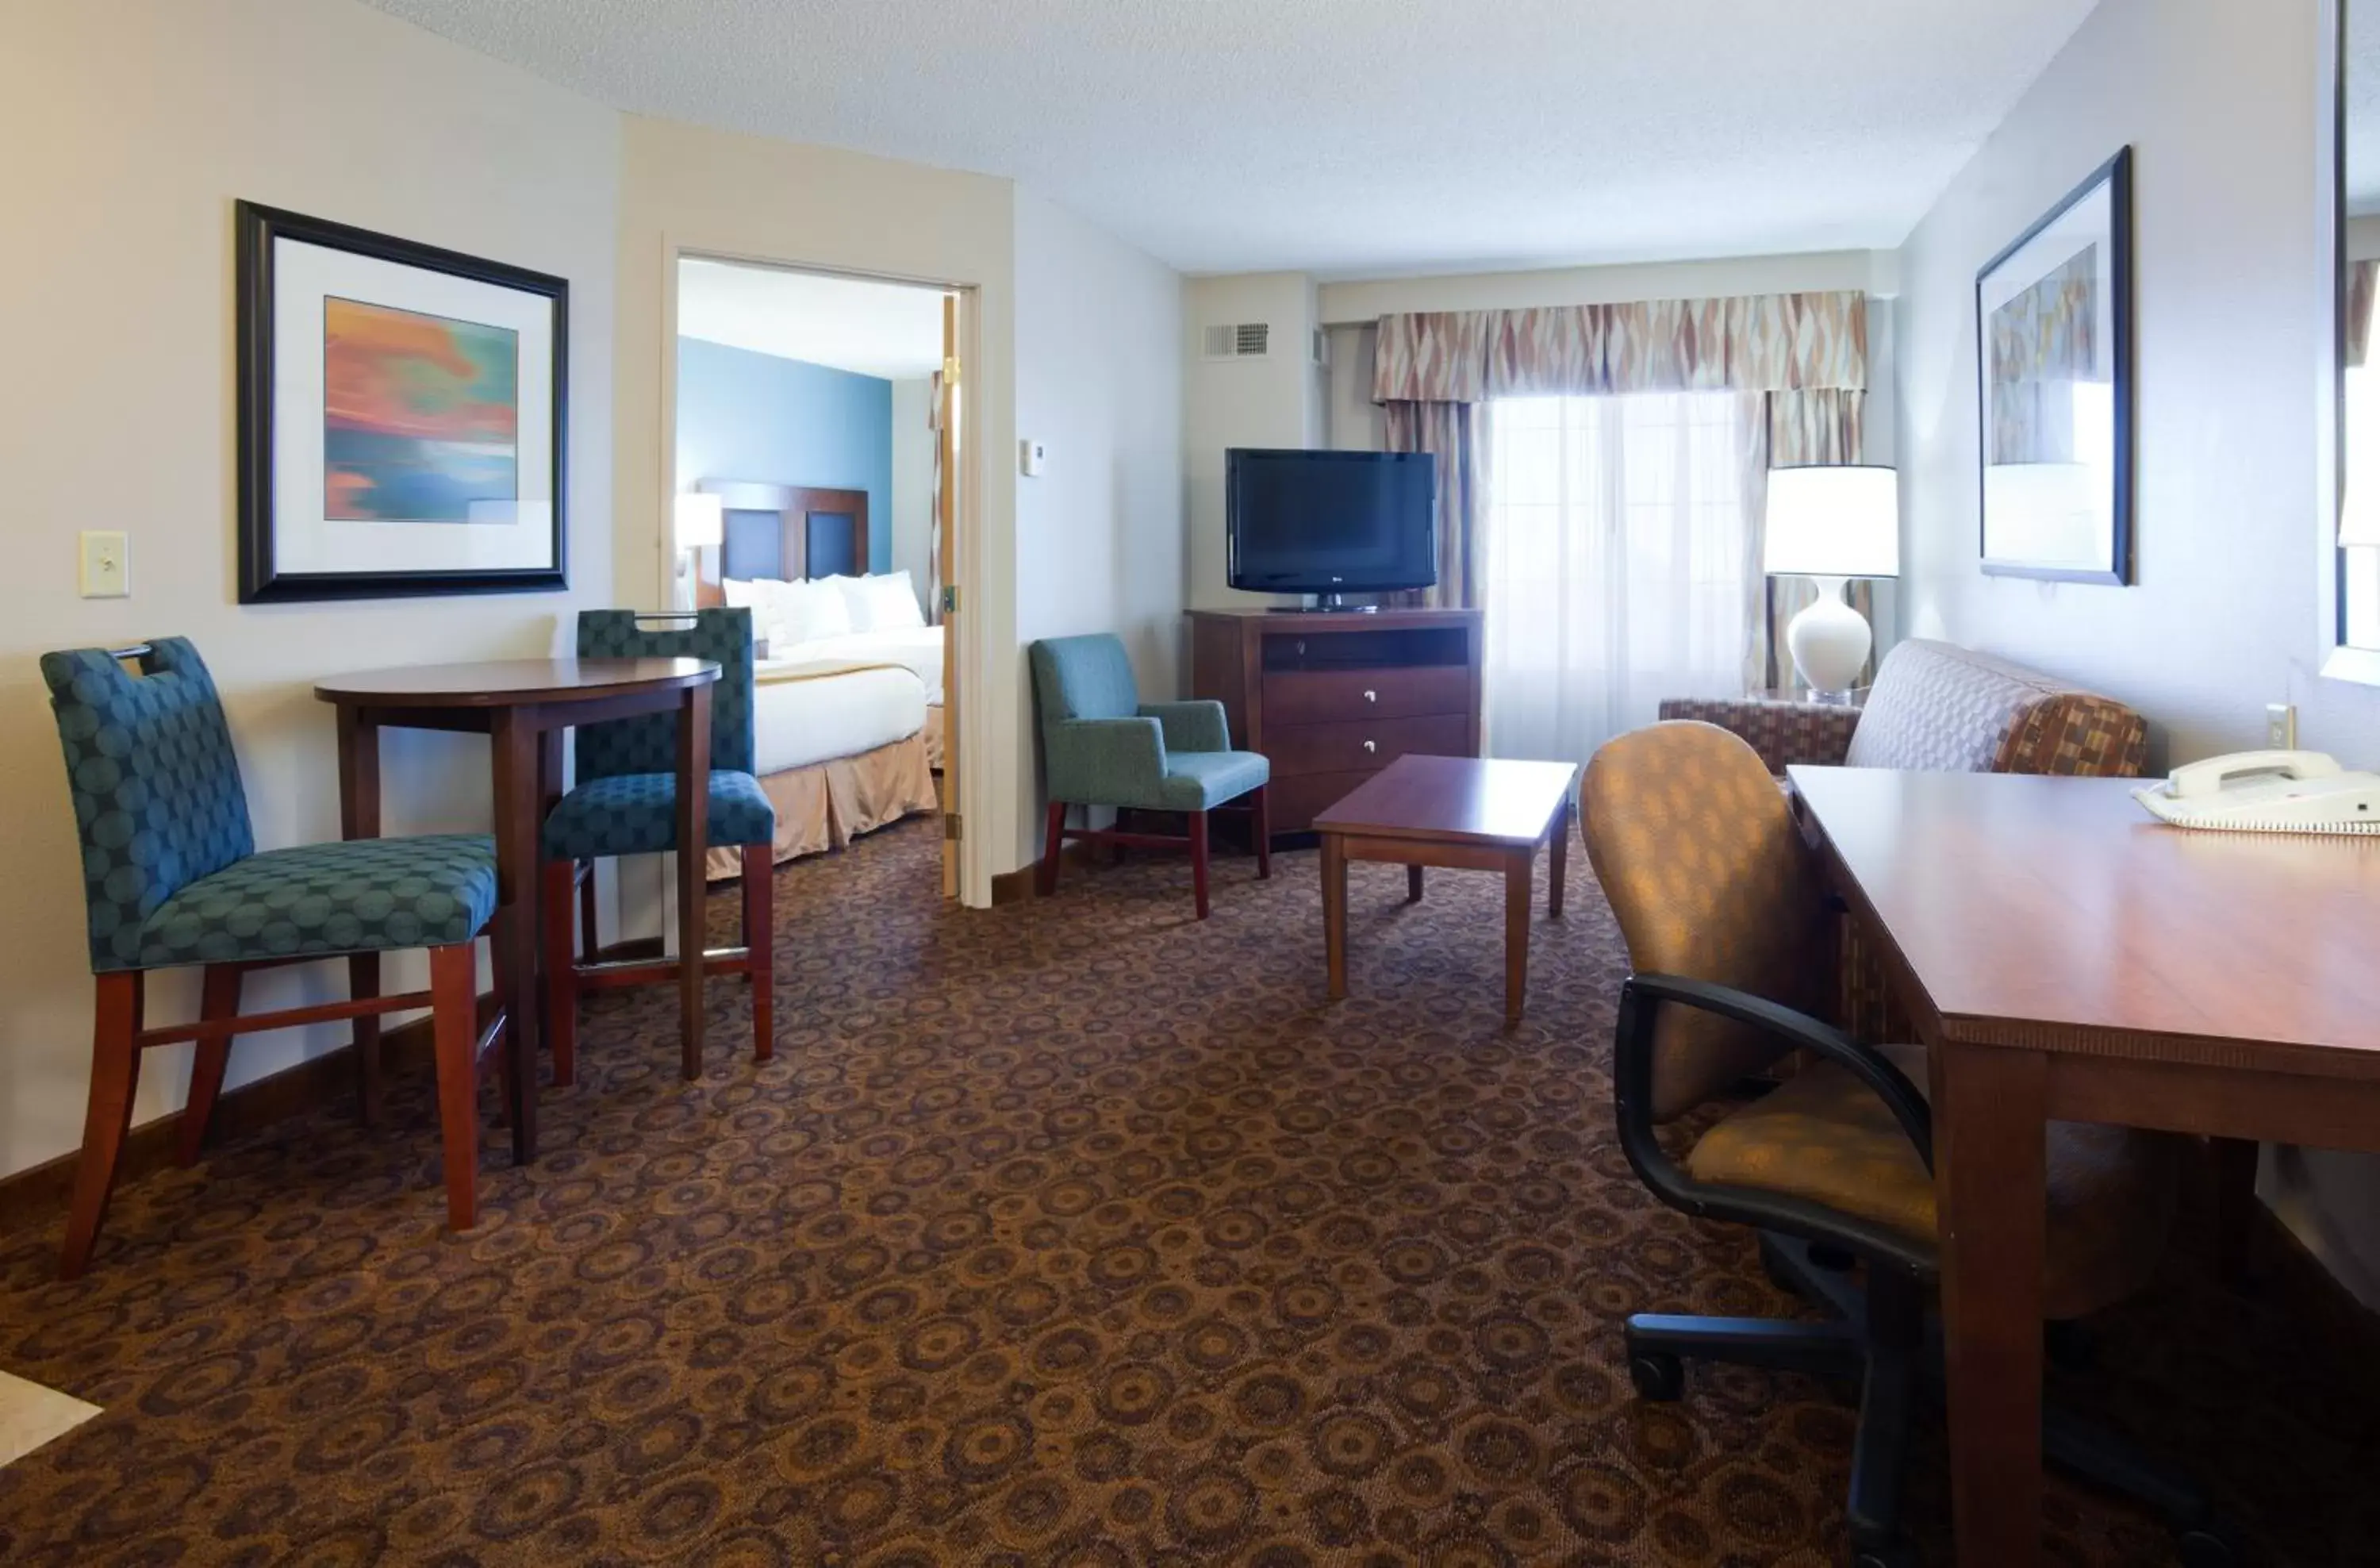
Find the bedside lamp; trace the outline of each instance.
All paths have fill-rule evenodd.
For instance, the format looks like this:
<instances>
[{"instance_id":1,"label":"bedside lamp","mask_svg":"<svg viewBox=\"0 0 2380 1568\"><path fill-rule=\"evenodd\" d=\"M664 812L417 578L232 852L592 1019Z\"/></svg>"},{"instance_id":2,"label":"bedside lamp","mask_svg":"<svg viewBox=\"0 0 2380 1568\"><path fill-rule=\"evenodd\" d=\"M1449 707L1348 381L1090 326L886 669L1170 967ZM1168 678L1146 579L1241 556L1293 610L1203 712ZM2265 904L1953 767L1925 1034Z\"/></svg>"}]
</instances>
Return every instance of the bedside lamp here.
<instances>
[{"instance_id":1,"label":"bedside lamp","mask_svg":"<svg viewBox=\"0 0 2380 1568\"><path fill-rule=\"evenodd\" d=\"M1782 467L1769 471L1766 511L1764 569L1768 576L1793 575L1814 577L1820 596L1792 619L1786 638L1797 671L1813 691L1824 696L1847 694L1873 647L1872 630L1863 616L1844 601L1843 590L1849 577L1897 577L1899 562L1897 474L1891 468L1860 465Z\"/></svg>"},{"instance_id":2,"label":"bedside lamp","mask_svg":"<svg viewBox=\"0 0 2380 1568\"><path fill-rule=\"evenodd\" d=\"M691 608L694 601L693 583L697 551L720 546L723 541L723 507L722 498L716 493L681 493L674 498L674 539L676 554L676 577L681 608Z\"/></svg>"}]
</instances>

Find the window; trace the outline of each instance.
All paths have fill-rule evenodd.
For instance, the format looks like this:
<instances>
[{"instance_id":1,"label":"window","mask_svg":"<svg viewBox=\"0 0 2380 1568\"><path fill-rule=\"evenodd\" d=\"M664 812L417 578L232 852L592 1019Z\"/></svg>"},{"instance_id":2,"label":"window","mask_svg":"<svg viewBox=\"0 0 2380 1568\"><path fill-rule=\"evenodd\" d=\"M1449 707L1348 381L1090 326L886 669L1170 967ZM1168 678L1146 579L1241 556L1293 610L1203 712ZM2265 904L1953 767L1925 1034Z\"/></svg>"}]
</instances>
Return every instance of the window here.
<instances>
[{"instance_id":1,"label":"window","mask_svg":"<svg viewBox=\"0 0 2380 1568\"><path fill-rule=\"evenodd\" d=\"M1750 561L1745 467L1757 396L1714 393L1501 399L1491 407L1488 504L1485 529L1487 707L1489 745L1496 755L1581 760L1606 738L1654 720L1661 698L1741 696L1757 565Z\"/></svg>"},{"instance_id":2,"label":"window","mask_svg":"<svg viewBox=\"0 0 2380 1568\"><path fill-rule=\"evenodd\" d=\"M2380 547L2363 546L2340 551L2340 640L2361 650L2380 650ZM2342 450L2350 491L2360 478L2355 469L2380 462L2380 368L2352 367L2346 371ZM2380 474L2372 474L2371 482L2380 483Z\"/></svg>"}]
</instances>

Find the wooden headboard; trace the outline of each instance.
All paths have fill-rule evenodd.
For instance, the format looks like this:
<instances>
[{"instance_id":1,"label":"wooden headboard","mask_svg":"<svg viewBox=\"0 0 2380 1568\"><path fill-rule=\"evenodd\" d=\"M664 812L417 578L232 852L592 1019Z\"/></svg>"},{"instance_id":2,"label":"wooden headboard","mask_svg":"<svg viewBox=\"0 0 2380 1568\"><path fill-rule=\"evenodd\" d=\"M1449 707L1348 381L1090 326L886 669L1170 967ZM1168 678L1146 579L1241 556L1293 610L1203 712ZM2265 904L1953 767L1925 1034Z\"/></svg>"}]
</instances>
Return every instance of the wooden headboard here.
<instances>
[{"instance_id":1,"label":"wooden headboard","mask_svg":"<svg viewBox=\"0 0 2380 1568\"><path fill-rule=\"evenodd\" d=\"M696 573L696 602L702 607L723 603L722 577L794 579L868 573L869 564L868 496L865 491L783 485L760 481L706 480L698 486L700 491L721 496L723 541L716 550L700 551Z\"/></svg>"}]
</instances>

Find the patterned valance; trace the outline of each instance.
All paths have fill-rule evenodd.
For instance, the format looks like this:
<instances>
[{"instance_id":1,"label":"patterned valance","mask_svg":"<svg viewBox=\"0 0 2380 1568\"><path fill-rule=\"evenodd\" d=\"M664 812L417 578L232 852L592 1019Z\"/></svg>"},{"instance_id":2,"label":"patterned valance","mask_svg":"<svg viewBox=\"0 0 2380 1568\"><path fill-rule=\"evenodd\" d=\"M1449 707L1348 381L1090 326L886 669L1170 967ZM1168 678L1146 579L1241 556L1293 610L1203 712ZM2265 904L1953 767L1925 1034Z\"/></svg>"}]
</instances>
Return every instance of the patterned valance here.
<instances>
[{"instance_id":1,"label":"patterned valance","mask_svg":"<svg viewBox=\"0 0 2380 1568\"><path fill-rule=\"evenodd\" d=\"M1481 402L1501 396L1730 390L1755 392L1866 389L1867 370L1866 298L1856 290L1478 311L1389 314L1379 318L1373 401Z\"/></svg>"}]
</instances>

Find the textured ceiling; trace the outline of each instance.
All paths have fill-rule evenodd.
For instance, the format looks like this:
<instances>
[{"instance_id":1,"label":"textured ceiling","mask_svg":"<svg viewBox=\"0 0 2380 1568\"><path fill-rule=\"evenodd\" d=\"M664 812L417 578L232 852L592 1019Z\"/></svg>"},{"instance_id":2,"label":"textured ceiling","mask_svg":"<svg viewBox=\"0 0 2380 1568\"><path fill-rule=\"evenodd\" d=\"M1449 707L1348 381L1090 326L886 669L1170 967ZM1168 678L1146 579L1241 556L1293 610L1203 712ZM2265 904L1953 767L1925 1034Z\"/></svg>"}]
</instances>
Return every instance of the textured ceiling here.
<instances>
[{"instance_id":1,"label":"textured ceiling","mask_svg":"<svg viewBox=\"0 0 2380 1568\"><path fill-rule=\"evenodd\" d=\"M977 6L914 0L374 0L381 8L629 111L1012 176L1189 273L1297 269L1331 277L1434 270L1896 246L2092 7L2094 0L1019 0Z\"/></svg>"},{"instance_id":2,"label":"textured ceiling","mask_svg":"<svg viewBox=\"0 0 2380 1568\"><path fill-rule=\"evenodd\" d=\"M689 259L681 264L677 323L679 334L887 380L929 376L942 359L941 293L932 289Z\"/></svg>"}]
</instances>

